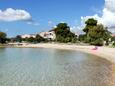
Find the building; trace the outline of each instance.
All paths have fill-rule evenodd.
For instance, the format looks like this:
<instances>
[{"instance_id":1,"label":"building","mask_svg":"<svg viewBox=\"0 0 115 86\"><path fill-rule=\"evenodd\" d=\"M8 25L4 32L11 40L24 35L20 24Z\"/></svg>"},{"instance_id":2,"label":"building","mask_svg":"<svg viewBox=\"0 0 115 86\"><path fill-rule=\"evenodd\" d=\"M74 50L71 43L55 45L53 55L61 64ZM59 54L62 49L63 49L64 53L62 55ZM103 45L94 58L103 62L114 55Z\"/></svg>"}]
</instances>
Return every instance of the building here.
<instances>
[{"instance_id":1,"label":"building","mask_svg":"<svg viewBox=\"0 0 115 86\"><path fill-rule=\"evenodd\" d=\"M51 32L43 32L39 33L40 36L46 39L51 40L55 40L56 38L55 32L53 31L49 31Z\"/></svg>"},{"instance_id":2,"label":"building","mask_svg":"<svg viewBox=\"0 0 115 86\"><path fill-rule=\"evenodd\" d=\"M75 33L75 35L78 39L79 38L79 34L77 33Z\"/></svg>"},{"instance_id":3,"label":"building","mask_svg":"<svg viewBox=\"0 0 115 86\"><path fill-rule=\"evenodd\" d=\"M115 34L112 34L112 37L115 37Z\"/></svg>"},{"instance_id":4,"label":"building","mask_svg":"<svg viewBox=\"0 0 115 86\"><path fill-rule=\"evenodd\" d=\"M20 38L28 38L32 37L35 38L37 36L34 34L25 34L20 36L22 37Z\"/></svg>"}]
</instances>

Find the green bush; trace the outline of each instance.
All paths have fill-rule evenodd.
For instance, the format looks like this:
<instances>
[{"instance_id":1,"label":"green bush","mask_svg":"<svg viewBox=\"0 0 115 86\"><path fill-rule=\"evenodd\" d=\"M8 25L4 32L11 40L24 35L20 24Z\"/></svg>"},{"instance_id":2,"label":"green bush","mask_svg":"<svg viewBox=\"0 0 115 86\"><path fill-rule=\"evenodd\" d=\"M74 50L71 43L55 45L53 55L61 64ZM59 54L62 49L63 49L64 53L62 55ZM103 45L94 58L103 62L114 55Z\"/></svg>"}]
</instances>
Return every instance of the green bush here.
<instances>
[{"instance_id":1,"label":"green bush","mask_svg":"<svg viewBox=\"0 0 115 86\"><path fill-rule=\"evenodd\" d=\"M115 46L115 42L114 41L113 46Z\"/></svg>"},{"instance_id":2,"label":"green bush","mask_svg":"<svg viewBox=\"0 0 115 86\"><path fill-rule=\"evenodd\" d=\"M86 38L86 35L84 34L80 34L78 40L82 42L84 42Z\"/></svg>"},{"instance_id":3,"label":"green bush","mask_svg":"<svg viewBox=\"0 0 115 86\"><path fill-rule=\"evenodd\" d=\"M113 37L112 36L111 41L115 41L115 37Z\"/></svg>"},{"instance_id":4,"label":"green bush","mask_svg":"<svg viewBox=\"0 0 115 86\"><path fill-rule=\"evenodd\" d=\"M71 42L74 43L78 42L77 41L77 38L75 37L74 37Z\"/></svg>"},{"instance_id":5,"label":"green bush","mask_svg":"<svg viewBox=\"0 0 115 86\"><path fill-rule=\"evenodd\" d=\"M103 41L99 39L96 40L90 43L91 45L102 46L103 46Z\"/></svg>"}]
</instances>

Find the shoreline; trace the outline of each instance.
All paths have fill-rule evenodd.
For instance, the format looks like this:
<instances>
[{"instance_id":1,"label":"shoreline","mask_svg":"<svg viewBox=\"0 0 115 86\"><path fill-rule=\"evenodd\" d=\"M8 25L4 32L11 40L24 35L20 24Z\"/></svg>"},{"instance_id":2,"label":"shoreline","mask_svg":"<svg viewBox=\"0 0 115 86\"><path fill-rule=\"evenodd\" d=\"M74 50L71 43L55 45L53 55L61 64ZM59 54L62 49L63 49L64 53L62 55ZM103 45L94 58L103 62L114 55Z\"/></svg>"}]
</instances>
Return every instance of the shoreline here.
<instances>
[{"instance_id":1,"label":"shoreline","mask_svg":"<svg viewBox=\"0 0 115 86\"><path fill-rule=\"evenodd\" d=\"M96 50L91 50L95 47L90 45L89 46L85 46L73 44L69 44L59 43L40 43L38 44L26 44L22 45L8 46L0 46L0 48L4 47L13 48L48 48L57 49L72 50L78 51L90 54L95 55L99 57L103 58L113 63L115 63L115 48L111 48L102 46L103 47L98 47L98 49Z\"/></svg>"}]
</instances>

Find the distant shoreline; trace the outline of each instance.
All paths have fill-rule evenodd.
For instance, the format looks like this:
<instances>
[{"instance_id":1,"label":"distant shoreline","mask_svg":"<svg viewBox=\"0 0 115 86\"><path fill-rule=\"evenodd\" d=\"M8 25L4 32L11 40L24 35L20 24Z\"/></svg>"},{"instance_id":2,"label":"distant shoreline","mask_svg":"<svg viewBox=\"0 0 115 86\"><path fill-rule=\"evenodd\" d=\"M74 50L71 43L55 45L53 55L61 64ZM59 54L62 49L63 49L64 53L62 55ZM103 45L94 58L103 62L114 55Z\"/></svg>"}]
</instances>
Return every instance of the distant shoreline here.
<instances>
[{"instance_id":1,"label":"distant shoreline","mask_svg":"<svg viewBox=\"0 0 115 86\"><path fill-rule=\"evenodd\" d=\"M113 63L115 63L115 48L103 47L98 47L98 49L96 50L91 50L95 47L94 46L90 46L89 44L89 46L85 46L73 44L69 44L59 43L41 43L37 44L31 44L17 45L7 46L5 45L1 46L0 44L0 48L6 47L13 48L48 48L59 49L74 50L83 52L95 55L103 58L108 60Z\"/></svg>"}]
</instances>

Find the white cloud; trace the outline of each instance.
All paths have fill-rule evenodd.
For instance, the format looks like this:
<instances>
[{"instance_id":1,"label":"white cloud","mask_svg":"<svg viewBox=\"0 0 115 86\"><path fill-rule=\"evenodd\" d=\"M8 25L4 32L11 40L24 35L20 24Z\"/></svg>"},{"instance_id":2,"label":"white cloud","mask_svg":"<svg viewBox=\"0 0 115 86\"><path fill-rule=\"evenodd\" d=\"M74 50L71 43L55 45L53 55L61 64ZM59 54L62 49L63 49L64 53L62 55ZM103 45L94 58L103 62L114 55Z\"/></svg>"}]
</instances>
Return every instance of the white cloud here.
<instances>
[{"instance_id":1,"label":"white cloud","mask_svg":"<svg viewBox=\"0 0 115 86\"><path fill-rule=\"evenodd\" d=\"M92 11L97 13L101 15L102 14L102 10L98 9L94 7L91 8ZM102 8L101 7L101 9L102 9Z\"/></svg>"},{"instance_id":2,"label":"white cloud","mask_svg":"<svg viewBox=\"0 0 115 86\"><path fill-rule=\"evenodd\" d=\"M115 31L114 29L115 27L115 0L105 0L105 5L102 11L102 16L100 16L97 14L96 14L92 16L81 17L81 26L84 26L84 21L85 21L89 18L94 18L98 20L98 22L103 24L108 27L109 27L112 32Z\"/></svg>"},{"instance_id":3,"label":"white cloud","mask_svg":"<svg viewBox=\"0 0 115 86\"><path fill-rule=\"evenodd\" d=\"M0 21L10 22L13 21L28 21L32 20L32 18L30 14L29 12L28 14L28 12L24 10L16 9L16 10L11 8L7 8L7 9L3 11L1 9L0 12Z\"/></svg>"},{"instance_id":4,"label":"white cloud","mask_svg":"<svg viewBox=\"0 0 115 86\"><path fill-rule=\"evenodd\" d=\"M115 12L115 0L105 0L105 8L106 8L112 12Z\"/></svg>"},{"instance_id":5,"label":"white cloud","mask_svg":"<svg viewBox=\"0 0 115 86\"><path fill-rule=\"evenodd\" d=\"M49 22L48 20L48 26L51 27L55 26L55 22L54 22L50 20Z\"/></svg>"},{"instance_id":6,"label":"white cloud","mask_svg":"<svg viewBox=\"0 0 115 86\"><path fill-rule=\"evenodd\" d=\"M80 34L85 33L82 31L83 27L79 26L73 26L69 28L71 29L70 30L75 33L79 35ZM81 28L82 28L82 29L81 30Z\"/></svg>"},{"instance_id":7,"label":"white cloud","mask_svg":"<svg viewBox=\"0 0 115 86\"><path fill-rule=\"evenodd\" d=\"M34 21L28 21L27 24L35 26L39 26L40 24Z\"/></svg>"},{"instance_id":8,"label":"white cloud","mask_svg":"<svg viewBox=\"0 0 115 86\"><path fill-rule=\"evenodd\" d=\"M53 23L54 22L50 20L49 22L48 20L48 25L52 25Z\"/></svg>"}]
</instances>

